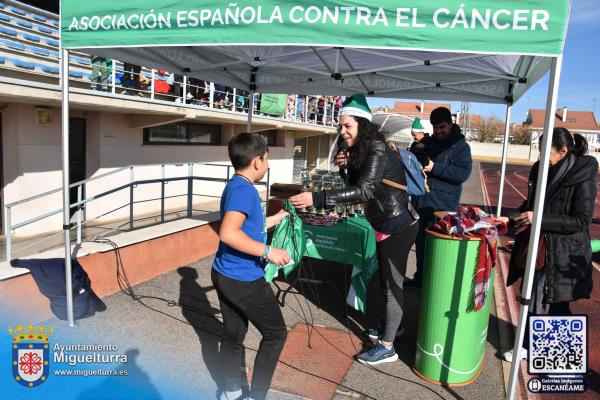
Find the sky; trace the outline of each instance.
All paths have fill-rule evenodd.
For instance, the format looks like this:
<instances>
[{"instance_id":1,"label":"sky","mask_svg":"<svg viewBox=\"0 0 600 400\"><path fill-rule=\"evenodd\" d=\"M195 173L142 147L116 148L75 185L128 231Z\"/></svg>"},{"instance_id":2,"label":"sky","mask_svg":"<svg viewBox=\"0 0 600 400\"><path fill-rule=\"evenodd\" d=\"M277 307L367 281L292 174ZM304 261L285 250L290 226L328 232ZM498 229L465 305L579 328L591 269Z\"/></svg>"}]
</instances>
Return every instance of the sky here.
<instances>
[{"instance_id":1,"label":"sky","mask_svg":"<svg viewBox=\"0 0 600 400\"><path fill-rule=\"evenodd\" d=\"M600 45L600 0L572 0L571 13L563 57L563 63L557 104L557 108L567 107L570 111L595 111L596 120L600 124ZM527 112L530 108L539 109L545 109L549 77L549 73L541 79L513 105L511 122L521 123L525 120ZM470 114L493 115L505 120L506 106L471 102L470 107ZM373 108L382 105L393 106L395 99L379 98L370 98L369 103ZM452 112L460 111L461 102L452 102ZM596 101L596 105L594 110L594 97ZM396 99L400 101L405 99Z\"/></svg>"}]
</instances>

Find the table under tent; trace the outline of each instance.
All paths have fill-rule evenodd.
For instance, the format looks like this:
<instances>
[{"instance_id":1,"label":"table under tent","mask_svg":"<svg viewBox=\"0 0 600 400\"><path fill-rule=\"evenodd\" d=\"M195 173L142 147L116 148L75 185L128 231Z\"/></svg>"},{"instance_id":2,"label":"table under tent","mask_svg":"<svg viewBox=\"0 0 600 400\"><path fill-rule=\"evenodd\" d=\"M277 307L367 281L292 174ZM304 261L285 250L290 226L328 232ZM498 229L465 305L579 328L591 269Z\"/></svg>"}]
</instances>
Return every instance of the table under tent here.
<instances>
[{"instance_id":1,"label":"table under tent","mask_svg":"<svg viewBox=\"0 0 600 400\"><path fill-rule=\"evenodd\" d=\"M405 1L400 4L388 0L376 1L337 2L249 1L226 3L213 0L202 1L174 0L151 4L143 0L107 0L100 2L84 2L77 0L62 0L61 5L61 32L62 60L67 60L72 49L239 88L250 92L343 95L362 93L371 97L405 98L506 104L506 118L500 193L497 214L501 212L511 106L550 69L543 142L532 230L534 239L530 241L520 320L514 345L516 355L522 341L533 277L532 261L536 254L541 224L541 210L544 202L548 160L570 4L570 0L508 0L501 2L476 0L466 4L457 0L444 0L439 2ZM69 105L68 63L62 62L61 77L63 95L62 126L65 258L67 271L67 293L71 293L69 225L68 138ZM513 399L519 364L518 359L512 366L507 398ZM72 300L68 296L69 324L73 327ZM253 114L250 110L248 124L250 129Z\"/></svg>"}]
</instances>

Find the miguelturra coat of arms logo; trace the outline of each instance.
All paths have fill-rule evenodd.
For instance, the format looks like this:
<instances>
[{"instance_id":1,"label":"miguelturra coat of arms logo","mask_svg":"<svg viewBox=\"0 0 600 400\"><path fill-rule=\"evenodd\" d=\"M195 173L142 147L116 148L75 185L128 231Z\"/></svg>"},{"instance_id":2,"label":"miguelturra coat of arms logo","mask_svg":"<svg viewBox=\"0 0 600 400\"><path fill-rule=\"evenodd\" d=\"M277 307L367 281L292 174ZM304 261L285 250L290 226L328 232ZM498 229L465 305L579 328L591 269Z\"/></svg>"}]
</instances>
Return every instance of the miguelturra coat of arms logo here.
<instances>
[{"instance_id":1,"label":"miguelturra coat of arms logo","mask_svg":"<svg viewBox=\"0 0 600 400\"><path fill-rule=\"evenodd\" d=\"M9 326L9 332L13 336L12 349L12 371L14 379L23 386L32 388L40 385L46 381L49 375L49 345L48 338L53 332L52 328L41 325L36 327L31 324L25 328L20 325L15 329Z\"/></svg>"}]
</instances>

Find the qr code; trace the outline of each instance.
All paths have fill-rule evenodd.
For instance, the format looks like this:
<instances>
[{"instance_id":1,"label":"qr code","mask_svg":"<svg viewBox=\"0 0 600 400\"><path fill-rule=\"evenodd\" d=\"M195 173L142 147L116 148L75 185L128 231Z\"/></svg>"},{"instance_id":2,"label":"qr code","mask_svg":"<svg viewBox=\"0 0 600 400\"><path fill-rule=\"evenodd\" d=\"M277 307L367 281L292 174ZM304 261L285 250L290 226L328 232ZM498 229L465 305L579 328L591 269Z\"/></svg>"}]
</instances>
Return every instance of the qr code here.
<instances>
[{"instance_id":1,"label":"qr code","mask_svg":"<svg viewBox=\"0 0 600 400\"><path fill-rule=\"evenodd\" d=\"M587 370L587 316L531 316L529 320L530 328L529 370L530 374L585 374Z\"/></svg>"}]
</instances>

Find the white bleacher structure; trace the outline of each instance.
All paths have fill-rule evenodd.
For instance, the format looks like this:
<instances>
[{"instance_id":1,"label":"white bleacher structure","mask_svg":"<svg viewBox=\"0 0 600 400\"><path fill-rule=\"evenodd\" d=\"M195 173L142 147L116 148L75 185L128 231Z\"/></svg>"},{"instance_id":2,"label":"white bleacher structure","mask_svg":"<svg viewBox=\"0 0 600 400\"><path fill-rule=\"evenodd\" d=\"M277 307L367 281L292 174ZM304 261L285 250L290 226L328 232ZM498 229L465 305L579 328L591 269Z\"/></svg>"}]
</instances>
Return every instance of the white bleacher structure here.
<instances>
[{"instance_id":1,"label":"white bleacher structure","mask_svg":"<svg viewBox=\"0 0 600 400\"><path fill-rule=\"evenodd\" d=\"M0 69L1 75L22 79L37 79L45 83L58 83L60 54L59 45L58 16L17 2L0 2ZM90 55L72 51L69 62L69 75L71 79L70 87L81 88L89 88L92 80L92 65ZM328 103L323 110L296 112L294 116L287 115L286 119L322 125L334 126L337 120L336 115L338 108L332 103ZM169 80L168 75L163 75L142 66L139 78L143 83L137 93L142 96L165 100L176 100L178 96L153 93L152 80ZM116 87L111 93L119 93L126 88L121 87L124 65L122 61L113 60L114 73L109 69L108 83L112 86L114 77ZM233 98L229 100L235 111L247 112L248 99L245 100L246 107L236 107L235 92ZM200 107L213 106L206 101L194 100L191 104L197 103ZM186 94L190 92L191 87L188 82ZM305 99L301 102L307 105L311 103ZM213 93L211 99L217 94ZM232 97L230 92L227 97Z\"/></svg>"},{"instance_id":2,"label":"white bleacher structure","mask_svg":"<svg viewBox=\"0 0 600 400\"><path fill-rule=\"evenodd\" d=\"M167 179L187 173L189 162L195 165L194 174L211 178L223 176L227 162L227 140L236 133L245 130L249 104L258 105L259 95L250 100L248 93L213 83L173 76L167 72L141 67L139 88L124 87L120 82L124 74L124 60L112 60L112 66L107 66L107 91L102 90L100 82L92 81L93 67L90 54L72 51L69 57L69 84L78 103L76 117L86 121L84 151L85 175L78 180L83 202L114 188L130 184L134 179ZM2 217L0 221L5 234L6 249L0 248L0 257L19 257L30 251L20 240L25 241L35 236L51 234L60 230L60 216L55 212L62 202L56 190L61 186L61 171L58 167L60 128L60 65L58 16L13 0L0 1L0 107L3 166ZM260 108L254 112L254 130L269 138L273 182L290 183L300 168L327 168L327 154L334 140L338 109L329 97L325 106L316 106L319 96L289 95L285 114L278 116L261 115ZM135 219L136 228L141 225L137 220L158 210L152 185L139 185L132 192L130 207L113 209L110 204L130 201L129 193L120 192L80 208L81 216L79 227L88 223L118 225L122 219ZM220 128L221 139L205 144L199 141L190 146L146 143L144 137L146 128L181 123ZM167 188L175 193L162 193L164 206L159 208L162 221L165 213L187 207L178 196L188 190L171 181ZM222 190L221 184L204 181L200 191L194 190L194 212L197 201L209 204ZM54 114L46 124L40 124L36 118L38 111ZM103 180L97 178L117 171L126 171ZM297 158L299 146L304 146L304 160ZM290 98L298 103L290 107Z\"/></svg>"}]
</instances>

